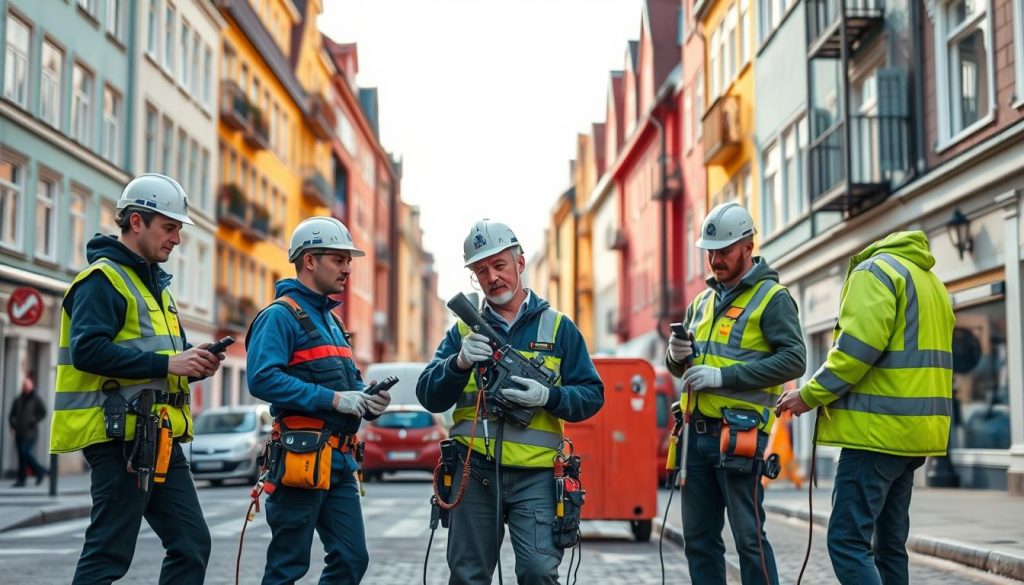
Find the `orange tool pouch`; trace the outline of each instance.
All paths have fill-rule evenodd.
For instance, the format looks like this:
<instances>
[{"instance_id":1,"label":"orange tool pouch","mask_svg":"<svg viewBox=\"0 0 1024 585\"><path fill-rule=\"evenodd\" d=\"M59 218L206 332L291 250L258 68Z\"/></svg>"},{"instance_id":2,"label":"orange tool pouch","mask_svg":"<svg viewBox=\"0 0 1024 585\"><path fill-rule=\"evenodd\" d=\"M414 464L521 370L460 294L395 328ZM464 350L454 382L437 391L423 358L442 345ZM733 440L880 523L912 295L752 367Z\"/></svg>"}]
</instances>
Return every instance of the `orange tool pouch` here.
<instances>
[{"instance_id":1,"label":"orange tool pouch","mask_svg":"<svg viewBox=\"0 0 1024 585\"><path fill-rule=\"evenodd\" d=\"M159 422L159 427L157 441L157 452L155 464L154 483L165 483L173 446L172 427L166 407L160 409Z\"/></svg>"},{"instance_id":2,"label":"orange tool pouch","mask_svg":"<svg viewBox=\"0 0 1024 585\"><path fill-rule=\"evenodd\" d=\"M750 410L723 408L722 413L723 419L720 434L720 452L719 467L745 473L750 473L754 471L756 462L762 455L759 445L759 427L762 421L757 412Z\"/></svg>"},{"instance_id":3,"label":"orange tool pouch","mask_svg":"<svg viewBox=\"0 0 1024 585\"><path fill-rule=\"evenodd\" d=\"M279 452L281 459L277 464L281 484L285 486L308 489L329 489L333 449L339 448L340 441L338 436L325 427L324 421L310 417L300 416L285 416L275 419L274 432L279 438L281 448Z\"/></svg>"}]
</instances>

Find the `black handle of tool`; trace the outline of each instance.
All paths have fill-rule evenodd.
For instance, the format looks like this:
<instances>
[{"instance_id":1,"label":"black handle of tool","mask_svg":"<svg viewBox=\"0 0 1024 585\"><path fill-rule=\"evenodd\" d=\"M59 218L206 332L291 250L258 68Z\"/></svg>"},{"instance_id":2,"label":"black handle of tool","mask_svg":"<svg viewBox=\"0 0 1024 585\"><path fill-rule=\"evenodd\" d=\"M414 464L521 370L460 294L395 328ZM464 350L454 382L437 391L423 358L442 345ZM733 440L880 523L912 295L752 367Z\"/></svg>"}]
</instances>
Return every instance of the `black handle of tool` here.
<instances>
[{"instance_id":1,"label":"black handle of tool","mask_svg":"<svg viewBox=\"0 0 1024 585\"><path fill-rule=\"evenodd\" d=\"M458 293L448 301L447 306L464 322L475 332L487 337L491 345L496 349L501 345L501 338L497 332L486 322L473 304L462 292Z\"/></svg>"},{"instance_id":2,"label":"black handle of tool","mask_svg":"<svg viewBox=\"0 0 1024 585\"><path fill-rule=\"evenodd\" d=\"M376 395L383 391L389 390L391 388L400 380L394 376L389 376L381 381L373 384L366 389L365 393L370 396Z\"/></svg>"},{"instance_id":3,"label":"black handle of tool","mask_svg":"<svg viewBox=\"0 0 1024 585\"><path fill-rule=\"evenodd\" d=\"M205 348L207 352L208 351L216 355L224 351L225 349L236 341L233 337L227 336Z\"/></svg>"}]
</instances>

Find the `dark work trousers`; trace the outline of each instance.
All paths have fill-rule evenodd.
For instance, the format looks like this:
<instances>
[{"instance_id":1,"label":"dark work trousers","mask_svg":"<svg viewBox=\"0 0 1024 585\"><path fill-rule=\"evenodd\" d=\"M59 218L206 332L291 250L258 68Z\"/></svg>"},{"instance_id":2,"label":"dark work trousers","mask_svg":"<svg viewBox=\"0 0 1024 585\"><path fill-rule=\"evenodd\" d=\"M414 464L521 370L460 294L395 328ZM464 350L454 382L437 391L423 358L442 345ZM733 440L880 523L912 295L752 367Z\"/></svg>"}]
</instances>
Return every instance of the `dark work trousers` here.
<instances>
[{"instance_id":1,"label":"dark work trousers","mask_svg":"<svg viewBox=\"0 0 1024 585\"><path fill-rule=\"evenodd\" d=\"M138 475L126 472L125 443L119 440L87 446L83 452L91 468L91 490L92 500L91 521L86 533L82 555L78 563L73 582L78 585L108 584L123 577L130 567L143 517L159 537L166 553L160 572L159 584L203 584L211 546L211 537L201 509L188 463L178 442L174 442L166 483L152 484L147 494L138 487Z\"/></svg>"},{"instance_id":2,"label":"dark work trousers","mask_svg":"<svg viewBox=\"0 0 1024 585\"><path fill-rule=\"evenodd\" d=\"M32 474L36 477L37 483L41 482L46 473L45 468L35 459L34 450L36 441L36 437L29 438L16 438L16 444L18 460L17 483L24 484L27 477L28 470L31 469Z\"/></svg>"},{"instance_id":3,"label":"dark work trousers","mask_svg":"<svg viewBox=\"0 0 1024 585\"><path fill-rule=\"evenodd\" d=\"M687 481L682 491L683 507L684 548L692 583L725 585L726 581L725 548L722 536L726 512L740 561L741 582L745 585L778 585L778 576L773 550L767 539L764 529L763 491L760 471L745 473L719 468L720 447L716 421L709 419L700 423L709 432L697 433L697 416L689 426L689 443L687 459ZM758 446L762 453L767 443L767 434L759 431Z\"/></svg>"},{"instance_id":4,"label":"dark work trousers","mask_svg":"<svg viewBox=\"0 0 1024 585\"><path fill-rule=\"evenodd\" d=\"M915 470L924 464L926 458L900 456L856 449L844 448L841 453L836 472L827 540L829 553L836 576L841 584L880 585L903 585L909 583L908 556L905 545L909 534L909 510Z\"/></svg>"},{"instance_id":5,"label":"dark work trousers","mask_svg":"<svg viewBox=\"0 0 1024 585\"><path fill-rule=\"evenodd\" d=\"M309 568L314 529L320 536L326 552L325 565L319 581L320 585L354 585L361 581L369 565L358 485L351 467L335 467L331 471L331 487L327 490L304 489L280 486L268 497L266 505L267 520L272 532L272 539L267 552L267 562L262 584L267 585L294 584L307 573Z\"/></svg>"},{"instance_id":6,"label":"dark work trousers","mask_svg":"<svg viewBox=\"0 0 1024 585\"><path fill-rule=\"evenodd\" d=\"M515 556L516 581L521 585L557 584L558 570L564 551L555 547L552 530L555 511L555 484L552 468L529 469L501 467L501 502L503 515L507 524ZM490 585L499 557L499 546L504 537L504 524L498 536L495 462L474 454L471 463L471 475L461 504L451 512L447 556L450 573L449 585ZM453 494L457 490L466 451L460 448L460 457L454 475Z\"/></svg>"}]
</instances>

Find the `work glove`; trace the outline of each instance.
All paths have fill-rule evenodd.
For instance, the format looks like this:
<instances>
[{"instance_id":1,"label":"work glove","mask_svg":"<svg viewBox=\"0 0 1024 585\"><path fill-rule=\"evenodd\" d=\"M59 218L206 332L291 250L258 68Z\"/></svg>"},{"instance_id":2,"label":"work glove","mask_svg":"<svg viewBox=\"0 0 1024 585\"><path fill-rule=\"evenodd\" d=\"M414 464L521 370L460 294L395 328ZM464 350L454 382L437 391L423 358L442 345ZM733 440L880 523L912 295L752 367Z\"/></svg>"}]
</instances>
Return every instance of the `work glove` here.
<instances>
[{"instance_id":1,"label":"work glove","mask_svg":"<svg viewBox=\"0 0 1024 585\"><path fill-rule=\"evenodd\" d=\"M509 379L526 387L526 389L510 388L502 389L501 393L509 400L525 407L543 406L547 403L549 395L549 388L543 384L535 380L513 375Z\"/></svg>"},{"instance_id":2,"label":"work glove","mask_svg":"<svg viewBox=\"0 0 1024 585\"><path fill-rule=\"evenodd\" d=\"M378 393L367 398L365 403L368 414L375 416L381 415L387 408L391 402L391 397L388 391L383 390Z\"/></svg>"},{"instance_id":3,"label":"work glove","mask_svg":"<svg viewBox=\"0 0 1024 585\"><path fill-rule=\"evenodd\" d=\"M362 392L357 391L337 392L336 390L332 405L334 410L340 413L361 416L365 414L367 407L367 396Z\"/></svg>"},{"instance_id":4,"label":"work glove","mask_svg":"<svg viewBox=\"0 0 1024 585\"><path fill-rule=\"evenodd\" d=\"M462 339L462 346L457 357L457 364L461 369L466 370L472 368L473 364L490 359L493 353L487 337L478 333L471 333Z\"/></svg>"},{"instance_id":5,"label":"work glove","mask_svg":"<svg viewBox=\"0 0 1024 585\"><path fill-rule=\"evenodd\" d=\"M689 368L684 374L682 378L685 388L689 390L698 391L711 388L720 388L722 385L722 374L719 368L704 365L700 365Z\"/></svg>"},{"instance_id":6,"label":"work glove","mask_svg":"<svg viewBox=\"0 0 1024 585\"><path fill-rule=\"evenodd\" d=\"M668 346L668 354L670 359L674 362L683 364L693 353L692 343L687 339L682 339L673 335L670 338Z\"/></svg>"}]
</instances>

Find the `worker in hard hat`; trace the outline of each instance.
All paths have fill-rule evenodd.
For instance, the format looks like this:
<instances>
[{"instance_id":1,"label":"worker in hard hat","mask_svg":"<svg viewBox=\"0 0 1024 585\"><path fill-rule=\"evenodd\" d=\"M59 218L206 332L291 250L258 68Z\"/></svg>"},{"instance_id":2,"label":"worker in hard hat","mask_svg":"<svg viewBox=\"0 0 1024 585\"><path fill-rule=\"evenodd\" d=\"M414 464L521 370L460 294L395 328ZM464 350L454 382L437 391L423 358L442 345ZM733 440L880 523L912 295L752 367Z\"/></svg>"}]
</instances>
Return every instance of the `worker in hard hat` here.
<instances>
[{"instance_id":1,"label":"worker in hard hat","mask_svg":"<svg viewBox=\"0 0 1024 585\"><path fill-rule=\"evenodd\" d=\"M726 583L725 550L721 534L726 511L740 561L741 580L745 584L779 583L774 555L763 528L762 457L774 419L774 408L783 384L805 373L805 350L796 303L764 259L753 255L755 228L749 212L733 201L713 208L704 221L697 247L705 250L713 276L707 280L708 288L699 294L688 307L683 325L695 341L672 335L667 348L666 365L673 374L682 377L685 386L681 408L692 412L686 465L687 479L683 487L683 518L685 549L691 580L696 583ZM738 441L727 442L727 452L721 452L721 433L739 433L743 428L756 443L749 453L731 450Z\"/></svg>"},{"instance_id":2,"label":"worker in hard hat","mask_svg":"<svg viewBox=\"0 0 1024 585\"><path fill-rule=\"evenodd\" d=\"M128 182L117 203L120 236L96 235L87 243L88 266L74 278L63 300L50 446L52 454L82 450L91 472L92 511L83 549L72 582L76 584L110 583L123 577L130 567L143 517L158 536L166 551L158 579L162 583L203 583L210 551L211 539L181 445L194 437L188 382L214 375L225 355L206 352L209 342L193 347L187 341L169 285L171 277L161 267L179 243L182 226L191 224L186 193L177 181L162 174L146 173ZM167 416L173 438L168 468L160 483L137 462L146 442L137 440L136 422L152 415ZM151 410L144 413L140 396L151 392Z\"/></svg>"},{"instance_id":3,"label":"worker in hard hat","mask_svg":"<svg viewBox=\"0 0 1024 585\"><path fill-rule=\"evenodd\" d=\"M308 572L314 531L318 533L327 553L320 583L354 584L360 582L369 565L357 477L359 450L355 434L362 419L373 420L383 413L392 399L386 390L370 396L358 370L343 322L333 311L341 304L330 296L344 292L352 271L352 260L366 255L354 242L348 227L334 217L312 217L298 224L291 236L288 254L297 276L276 282L276 299L255 318L246 339L248 388L252 395L270 403L282 443L281 459L272 465L282 474L266 503L267 520L272 533L263 580L263 584L296 583ZM316 445L304 447L296 454L291 448L311 436L318 437Z\"/></svg>"},{"instance_id":4,"label":"worker in hard hat","mask_svg":"<svg viewBox=\"0 0 1024 585\"><path fill-rule=\"evenodd\" d=\"M455 407L450 435L455 441L459 461L453 476L460 481L468 449L471 472L462 501L450 513L447 555L451 585L490 585L505 531L497 519L498 509L507 524L515 554L516 581L521 584L556 583L563 550L555 545L556 515L556 481L553 472L554 459L563 442L563 421L578 422L594 416L604 403L603 386L580 332L570 318L523 285L526 262L520 242L508 225L487 218L474 224L464 242L463 260L484 295L482 317L504 339L492 340L472 331L462 320L450 328L419 379L416 390L418 401L431 412L443 412ZM513 426L477 409L478 388L473 366L492 358L491 342L507 343L526 357L541 359L545 367L561 375L560 383L550 386L529 378L513 377L510 387L499 389L509 402L536 409L526 428ZM501 452L499 470L495 470L497 453Z\"/></svg>"}]
</instances>

